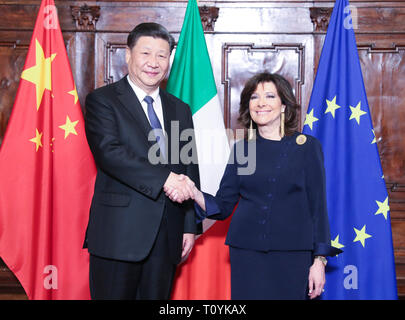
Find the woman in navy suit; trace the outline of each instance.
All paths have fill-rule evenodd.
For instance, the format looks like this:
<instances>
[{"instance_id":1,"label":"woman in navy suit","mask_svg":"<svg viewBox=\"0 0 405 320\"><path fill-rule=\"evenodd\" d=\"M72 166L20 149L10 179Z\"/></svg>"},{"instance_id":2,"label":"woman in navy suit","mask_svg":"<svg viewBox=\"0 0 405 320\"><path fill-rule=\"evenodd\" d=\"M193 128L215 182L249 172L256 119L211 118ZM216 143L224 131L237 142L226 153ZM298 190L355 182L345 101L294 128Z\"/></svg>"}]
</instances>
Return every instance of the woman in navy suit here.
<instances>
[{"instance_id":1,"label":"woman in navy suit","mask_svg":"<svg viewBox=\"0 0 405 320\"><path fill-rule=\"evenodd\" d=\"M291 86L287 80L280 75L265 73L255 75L248 80L241 94L239 121L248 131L250 137L238 142L234 146L217 193L215 197L195 189L196 210L200 221L206 217L219 220L227 219L237 204L227 235L226 242L230 249L231 275L231 299L298 299L315 298L322 293L325 282L325 274L326 256L334 256L342 251L331 246L325 189L325 176L321 144L316 138L296 132L298 107ZM257 151L247 155L250 162L256 160L256 169L253 174L243 174L243 168L247 164L238 164L238 152L249 150L249 144L255 144Z\"/></svg>"}]
</instances>

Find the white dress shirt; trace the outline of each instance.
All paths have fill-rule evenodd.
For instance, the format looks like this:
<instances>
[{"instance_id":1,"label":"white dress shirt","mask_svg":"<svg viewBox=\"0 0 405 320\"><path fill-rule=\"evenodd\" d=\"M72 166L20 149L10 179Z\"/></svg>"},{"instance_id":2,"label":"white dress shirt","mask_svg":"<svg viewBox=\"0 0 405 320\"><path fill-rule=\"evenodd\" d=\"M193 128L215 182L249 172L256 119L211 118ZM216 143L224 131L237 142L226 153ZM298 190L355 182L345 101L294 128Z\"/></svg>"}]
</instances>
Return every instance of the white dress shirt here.
<instances>
[{"instance_id":1,"label":"white dress shirt","mask_svg":"<svg viewBox=\"0 0 405 320\"><path fill-rule=\"evenodd\" d=\"M159 88L157 88L157 89L150 94L149 94L153 99L154 100L153 104L154 110L159 120L162 127L163 133L166 134L165 129L164 122L162 105L160 96L159 92ZM127 77L128 81L141 104L142 107L149 122L150 124L150 120L148 116L147 108L147 104L144 100L144 99L148 94L146 93L133 82L128 75Z\"/></svg>"}]
</instances>

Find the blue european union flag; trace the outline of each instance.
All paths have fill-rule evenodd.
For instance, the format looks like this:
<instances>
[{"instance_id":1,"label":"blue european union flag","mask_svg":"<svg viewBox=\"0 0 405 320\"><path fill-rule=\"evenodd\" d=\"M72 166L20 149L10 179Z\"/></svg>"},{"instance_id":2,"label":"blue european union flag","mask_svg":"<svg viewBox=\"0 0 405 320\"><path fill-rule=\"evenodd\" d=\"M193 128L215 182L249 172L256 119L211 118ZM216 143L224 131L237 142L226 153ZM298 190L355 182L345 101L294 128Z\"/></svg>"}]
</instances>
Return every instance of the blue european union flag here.
<instances>
[{"instance_id":1,"label":"blue european union flag","mask_svg":"<svg viewBox=\"0 0 405 320\"><path fill-rule=\"evenodd\" d=\"M356 42L347 0L337 0L330 20L306 117L303 132L317 137L322 143L325 160L328 212L330 221L332 245L344 251L341 255L331 258L326 269L326 284L322 299L397 299L396 280L388 198L374 132L357 50Z\"/></svg>"}]
</instances>

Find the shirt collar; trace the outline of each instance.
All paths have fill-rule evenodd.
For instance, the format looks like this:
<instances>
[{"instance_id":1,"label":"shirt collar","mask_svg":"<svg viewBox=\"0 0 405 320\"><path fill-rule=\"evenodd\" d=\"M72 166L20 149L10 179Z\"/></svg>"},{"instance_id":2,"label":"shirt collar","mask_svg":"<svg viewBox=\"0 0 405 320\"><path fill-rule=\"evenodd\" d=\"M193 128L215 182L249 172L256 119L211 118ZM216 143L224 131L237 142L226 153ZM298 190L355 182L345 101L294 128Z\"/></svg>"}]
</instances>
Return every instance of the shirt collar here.
<instances>
[{"instance_id":1,"label":"shirt collar","mask_svg":"<svg viewBox=\"0 0 405 320\"><path fill-rule=\"evenodd\" d=\"M156 102L159 95L159 87L150 94L148 94L145 92L130 79L129 75L128 74L127 78L130 85L134 91L137 97L140 102L143 102L144 98L148 95L152 97L155 102Z\"/></svg>"}]
</instances>

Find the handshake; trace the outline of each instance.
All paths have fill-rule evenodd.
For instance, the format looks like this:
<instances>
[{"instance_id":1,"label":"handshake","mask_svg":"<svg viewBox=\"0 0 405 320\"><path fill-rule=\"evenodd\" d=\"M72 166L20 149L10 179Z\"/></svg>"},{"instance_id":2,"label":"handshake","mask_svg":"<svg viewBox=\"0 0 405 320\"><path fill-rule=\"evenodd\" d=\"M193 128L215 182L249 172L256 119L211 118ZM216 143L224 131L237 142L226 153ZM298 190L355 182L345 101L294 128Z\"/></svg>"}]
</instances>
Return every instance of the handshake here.
<instances>
[{"instance_id":1,"label":"handshake","mask_svg":"<svg viewBox=\"0 0 405 320\"><path fill-rule=\"evenodd\" d=\"M172 201L180 203L187 200L191 199L195 200L201 193L197 188L192 180L187 176L182 174L178 174L171 172L166 181L163 187L165 193Z\"/></svg>"}]
</instances>

